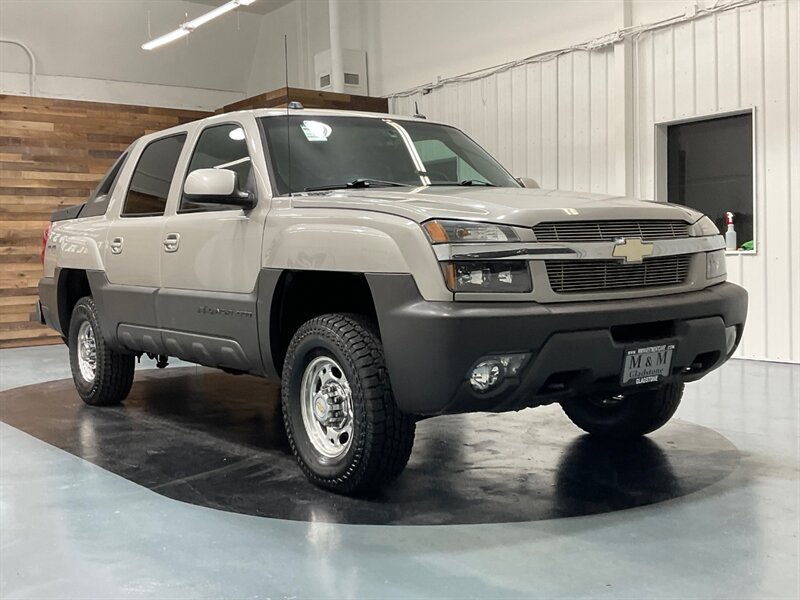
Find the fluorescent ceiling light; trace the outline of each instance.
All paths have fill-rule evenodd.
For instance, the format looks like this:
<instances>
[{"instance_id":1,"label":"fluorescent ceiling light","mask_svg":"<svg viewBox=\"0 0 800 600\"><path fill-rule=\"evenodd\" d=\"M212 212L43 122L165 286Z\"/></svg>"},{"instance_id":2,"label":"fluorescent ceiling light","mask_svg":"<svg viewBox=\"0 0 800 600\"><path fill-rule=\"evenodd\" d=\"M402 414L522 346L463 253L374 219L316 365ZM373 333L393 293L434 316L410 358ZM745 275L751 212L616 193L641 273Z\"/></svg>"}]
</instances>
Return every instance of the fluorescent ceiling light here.
<instances>
[{"instance_id":1,"label":"fluorescent ceiling light","mask_svg":"<svg viewBox=\"0 0 800 600\"><path fill-rule=\"evenodd\" d=\"M241 6L248 6L257 0L230 0L230 1L192 20L182 24L179 28L160 37L142 44L141 48L145 50L150 50L164 45L181 38L189 34L199 27L220 16Z\"/></svg>"},{"instance_id":2,"label":"fluorescent ceiling light","mask_svg":"<svg viewBox=\"0 0 800 600\"><path fill-rule=\"evenodd\" d=\"M150 41L142 45L142 49L146 50L150 50L161 46L181 38L189 34L191 30L180 28L155 39Z\"/></svg>"},{"instance_id":3,"label":"fluorescent ceiling light","mask_svg":"<svg viewBox=\"0 0 800 600\"><path fill-rule=\"evenodd\" d=\"M239 2L232 0L194 19L183 24L182 27L190 30L191 31L216 18L224 14L233 10L239 6Z\"/></svg>"}]
</instances>

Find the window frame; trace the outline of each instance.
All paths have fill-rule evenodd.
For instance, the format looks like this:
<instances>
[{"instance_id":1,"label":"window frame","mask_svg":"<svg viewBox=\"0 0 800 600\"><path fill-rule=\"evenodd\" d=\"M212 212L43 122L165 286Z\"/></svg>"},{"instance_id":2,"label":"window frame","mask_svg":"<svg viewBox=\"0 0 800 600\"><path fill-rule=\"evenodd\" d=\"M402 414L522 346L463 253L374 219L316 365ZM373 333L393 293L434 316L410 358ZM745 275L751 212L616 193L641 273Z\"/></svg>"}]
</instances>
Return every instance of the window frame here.
<instances>
[{"instance_id":1,"label":"window frame","mask_svg":"<svg viewBox=\"0 0 800 600\"><path fill-rule=\"evenodd\" d=\"M131 149L129 146L115 161L98 184L81 211L81 216L86 217L102 216L106 214L110 205L113 194L120 180L122 172L131 156ZM102 190L107 185L107 189L103 194Z\"/></svg>"},{"instance_id":2,"label":"window frame","mask_svg":"<svg viewBox=\"0 0 800 600\"><path fill-rule=\"evenodd\" d=\"M758 233L758 227L759 221L757 209L759 204L758 192L757 119L757 109L755 105L736 109L719 111L695 116L658 121L654 123L655 134L654 147L655 164L654 177L654 197L656 201L668 203L668 130L670 126L706 121L711 121L727 117L746 115L751 115L752 173L752 195L753 236L754 250L725 250L726 255L757 255L760 247L760 239ZM724 230L721 235L725 234Z\"/></svg>"},{"instance_id":3,"label":"window frame","mask_svg":"<svg viewBox=\"0 0 800 600\"><path fill-rule=\"evenodd\" d=\"M130 175L120 207L119 218L143 218L162 217L166 216L169 203L169 195L176 177L181 158L186 150L186 144L190 137L189 131L183 130L149 140L136 157L136 162ZM164 210L160 213L142 213L126 214L125 210L127 203L128 195L139 165L145 153L152 144L171 138L181 136L185 138L181 148L173 175L170 181L170 185L164 205Z\"/></svg>"},{"instance_id":4,"label":"window frame","mask_svg":"<svg viewBox=\"0 0 800 600\"><path fill-rule=\"evenodd\" d=\"M216 127L231 125L241 128L245 133L245 146L251 165L252 170L256 169L254 158L247 142L247 128L244 122L235 121L231 120L211 123L208 124L201 129L196 130L193 135L191 149L188 151L186 163L175 209L175 215L181 215L211 213L237 211L244 211L241 207L221 205L217 208L201 209L182 209L185 184L190 172L191 163L199 143L206 130ZM254 191L258 202L258 188ZM260 138L261 132L259 127L259 136Z\"/></svg>"}]
</instances>

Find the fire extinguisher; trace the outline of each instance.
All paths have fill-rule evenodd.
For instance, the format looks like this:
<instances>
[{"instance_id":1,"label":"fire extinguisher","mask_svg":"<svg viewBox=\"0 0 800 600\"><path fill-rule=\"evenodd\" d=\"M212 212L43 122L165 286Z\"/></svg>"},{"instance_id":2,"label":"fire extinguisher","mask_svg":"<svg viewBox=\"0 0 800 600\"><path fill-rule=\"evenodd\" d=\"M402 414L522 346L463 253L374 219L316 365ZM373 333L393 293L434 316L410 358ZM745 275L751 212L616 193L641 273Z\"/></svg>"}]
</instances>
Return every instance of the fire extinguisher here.
<instances>
[{"instance_id":1,"label":"fire extinguisher","mask_svg":"<svg viewBox=\"0 0 800 600\"><path fill-rule=\"evenodd\" d=\"M735 250L738 248L737 239L737 234L734 228L734 213L730 212L726 212L726 218L727 230L725 234L726 248L728 250Z\"/></svg>"}]
</instances>

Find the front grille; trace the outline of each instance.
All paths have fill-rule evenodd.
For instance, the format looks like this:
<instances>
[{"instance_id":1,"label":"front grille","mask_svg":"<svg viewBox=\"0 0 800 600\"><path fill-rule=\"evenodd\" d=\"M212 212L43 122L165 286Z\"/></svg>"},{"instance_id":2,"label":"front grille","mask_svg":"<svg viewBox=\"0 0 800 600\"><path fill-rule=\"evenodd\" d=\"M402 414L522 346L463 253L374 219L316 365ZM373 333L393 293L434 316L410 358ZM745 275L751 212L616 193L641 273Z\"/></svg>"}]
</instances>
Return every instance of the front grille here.
<instances>
[{"instance_id":1,"label":"front grille","mask_svg":"<svg viewBox=\"0 0 800 600\"><path fill-rule=\"evenodd\" d=\"M676 255L663 257L647 258L641 263L627 264L614 260L545 260L547 273L551 287L554 292L563 294L599 291L606 291L676 285L683 284L687 278L691 255Z\"/></svg>"},{"instance_id":2,"label":"front grille","mask_svg":"<svg viewBox=\"0 0 800 600\"><path fill-rule=\"evenodd\" d=\"M579 242L612 241L618 238L639 238L650 241L655 240L682 238L689 236L689 226L686 222L677 220L613 220L605 221L544 222L532 227L538 242Z\"/></svg>"}]
</instances>

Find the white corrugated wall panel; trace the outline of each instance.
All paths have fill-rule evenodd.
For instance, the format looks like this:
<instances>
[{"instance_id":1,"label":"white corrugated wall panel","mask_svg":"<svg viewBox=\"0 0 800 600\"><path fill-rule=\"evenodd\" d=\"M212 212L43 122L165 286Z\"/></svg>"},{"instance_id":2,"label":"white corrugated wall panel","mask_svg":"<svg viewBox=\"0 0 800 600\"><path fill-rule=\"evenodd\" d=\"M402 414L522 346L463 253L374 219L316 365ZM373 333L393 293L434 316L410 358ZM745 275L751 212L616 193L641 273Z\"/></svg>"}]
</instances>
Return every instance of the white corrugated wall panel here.
<instances>
[{"instance_id":1,"label":"white corrugated wall panel","mask_svg":"<svg viewBox=\"0 0 800 600\"><path fill-rule=\"evenodd\" d=\"M655 198L656 165L655 124L753 107L755 127L755 176L757 253L728 255L729 280L747 287L750 297L748 324L738 356L800 363L800 39L800 0L765 0L761 3L717 13L640 35L634 40L633 139L634 191L640 198ZM609 193L617 188L615 164L622 149L621 133L614 129L624 90L615 87L613 48L571 52L543 62L535 62L478 80L433 89L430 94L391 99L392 112L413 114L415 100L424 115L460 126L518 176L531 176L544 187Z\"/></svg>"},{"instance_id":2,"label":"white corrugated wall panel","mask_svg":"<svg viewBox=\"0 0 800 600\"><path fill-rule=\"evenodd\" d=\"M533 177L544 187L606 193L613 187L613 167L609 158L612 137L608 129L613 120L608 111L613 102L610 84L613 48L598 51L570 53L545 62L524 65L478 80L445 86L424 94L392 99L391 110L399 114L413 114L416 102L421 113L433 119L444 121L462 128L516 175Z\"/></svg>"},{"instance_id":3,"label":"white corrugated wall panel","mask_svg":"<svg viewBox=\"0 0 800 600\"><path fill-rule=\"evenodd\" d=\"M800 33L800 3L793 0L768 0L761 3L713 15L640 36L635 42L636 169L637 195L651 200L655 195L655 124L676 119L701 117L734 110L753 108L755 124L755 174L757 254L732 254L728 256L729 279L746 287L750 295L748 325L739 356L796 362L800 361L800 256L797 240L800 235L800 209L797 140L800 135L797 83L800 67L797 38Z\"/></svg>"}]
</instances>

